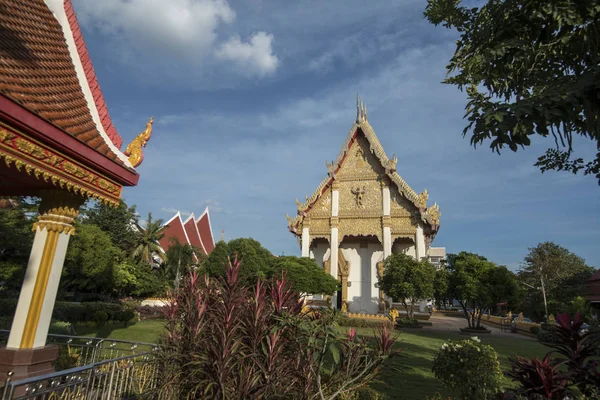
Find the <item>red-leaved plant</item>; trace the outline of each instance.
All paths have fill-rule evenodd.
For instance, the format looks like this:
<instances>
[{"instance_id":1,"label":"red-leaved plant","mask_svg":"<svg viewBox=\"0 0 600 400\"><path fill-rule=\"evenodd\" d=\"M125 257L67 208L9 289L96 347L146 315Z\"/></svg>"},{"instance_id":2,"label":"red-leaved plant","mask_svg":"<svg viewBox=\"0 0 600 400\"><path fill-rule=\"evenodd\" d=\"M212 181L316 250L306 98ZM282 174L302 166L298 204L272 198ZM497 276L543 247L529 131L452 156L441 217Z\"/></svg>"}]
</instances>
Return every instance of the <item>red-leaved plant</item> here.
<instances>
[{"instance_id":1,"label":"red-leaved plant","mask_svg":"<svg viewBox=\"0 0 600 400\"><path fill-rule=\"evenodd\" d=\"M386 360L394 354L393 347L395 339L384 327L378 334L372 346L363 338L358 337L354 331L342 338L333 327L334 314L327 312L302 313L302 298L289 288L285 278L268 282L260 280L252 287L245 287L239 279L240 262L237 258L226 265L225 278L211 279L192 272L170 299L165 311L168 332L161 339L159 357L160 367L158 399L333 399L343 396L373 380L382 369Z\"/></svg>"},{"instance_id":2,"label":"red-leaved plant","mask_svg":"<svg viewBox=\"0 0 600 400\"><path fill-rule=\"evenodd\" d=\"M577 392L590 398L596 398L600 384L600 371L597 359L600 355L600 331L582 331L583 322L579 312L572 318L566 313L558 314L556 318L557 324L550 327L550 339L541 343L555 350L548 353L542 361L536 358L530 360L519 357L511 358L512 370L506 374L521 384L516 391L519 395L523 395L530 399L559 399L572 398ZM563 357L552 358L556 354Z\"/></svg>"}]
</instances>

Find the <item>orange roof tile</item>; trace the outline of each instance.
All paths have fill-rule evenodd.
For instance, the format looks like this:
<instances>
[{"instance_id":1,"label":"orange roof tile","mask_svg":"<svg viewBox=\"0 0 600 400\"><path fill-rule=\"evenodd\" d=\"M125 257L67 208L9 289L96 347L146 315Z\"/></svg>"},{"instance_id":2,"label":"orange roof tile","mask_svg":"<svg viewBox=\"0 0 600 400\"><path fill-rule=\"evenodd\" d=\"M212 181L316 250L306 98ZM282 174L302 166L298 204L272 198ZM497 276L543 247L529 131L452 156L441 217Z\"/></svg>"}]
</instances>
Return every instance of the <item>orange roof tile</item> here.
<instances>
[{"instance_id":1,"label":"orange roof tile","mask_svg":"<svg viewBox=\"0 0 600 400\"><path fill-rule=\"evenodd\" d=\"M120 165L124 165L102 137L93 120L81 87L61 26L43 0L9 0L0 2L0 93L45 119ZM65 8L82 63L86 66L86 77L91 88L104 129L117 148L121 145L121 139L112 125L79 29L69 0L66 1Z\"/></svg>"}]
</instances>

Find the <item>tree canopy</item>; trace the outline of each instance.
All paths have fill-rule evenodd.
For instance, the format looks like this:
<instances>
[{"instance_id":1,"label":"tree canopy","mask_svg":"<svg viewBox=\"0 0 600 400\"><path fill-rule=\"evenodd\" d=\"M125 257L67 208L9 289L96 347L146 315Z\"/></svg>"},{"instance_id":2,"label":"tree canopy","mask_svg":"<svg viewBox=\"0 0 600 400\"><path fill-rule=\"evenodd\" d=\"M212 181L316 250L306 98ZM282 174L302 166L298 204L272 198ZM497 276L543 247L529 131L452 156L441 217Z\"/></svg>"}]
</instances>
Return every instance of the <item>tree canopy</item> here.
<instances>
[{"instance_id":1,"label":"tree canopy","mask_svg":"<svg viewBox=\"0 0 600 400\"><path fill-rule=\"evenodd\" d=\"M432 264L425 260L419 261L408 255L400 253L401 254L393 254L387 257L384 262L384 271L383 276L379 281L379 287L383 290L385 294L392 297L395 302L402 302L405 307L408 318L413 319L413 307L408 308L408 301L412 305L416 304L419 300L433 297L434 293L434 286L435 268Z\"/></svg>"},{"instance_id":2,"label":"tree canopy","mask_svg":"<svg viewBox=\"0 0 600 400\"><path fill-rule=\"evenodd\" d=\"M516 307L520 298L520 289L515 275L504 266L498 266L484 257L477 254L462 251L461 253L448 255L449 284L448 291L451 296L459 302L471 328L479 328L481 318L485 309L493 309L497 303L508 302L509 306Z\"/></svg>"},{"instance_id":3,"label":"tree canopy","mask_svg":"<svg viewBox=\"0 0 600 400\"><path fill-rule=\"evenodd\" d=\"M250 281L255 281L257 277L265 278L271 271L271 267L275 258L270 251L265 248L257 241L251 238L239 238L227 242L221 241L216 244L215 248L203 263L204 270L211 276L223 276L225 272L225 264L228 257L234 258L236 254L241 261L240 275L243 280Z\"/></svg>"},{"instance_id":4,"label":"tree canopy","mask_svg":"<svg viewBox=\"0 0 600 400\"><path fill-rule=\"evenodd\" d=\"M122 250L129 253L135 245L138 233L134 226L138 223L138 218L135 205L130 207L121 199L117 208L98 201L88 202L87 206L82 211L80 220L85 221L86 224L92 224L97 226L103 231L108 234L114 244Z\"/></svg>"},{"instance_id":5,"label":"tree canopy","mask_svg":"<svg viewBox=\"0 0 600 400\"><path fill-rule=\"evenodd\" d=\"M132 254L134 258L148 264L152 264L154 262L151 254L160 252L160 246L157 242L165 236L162 229L163 219L154 220L151 213L148 214L146 227L137 235Z\"/></svg>"},{"instance_id":6,"label":"tree canopy","mask_svg":"<svg viewBox=\"0 0 600 400\"><path fill-rule=\"evenodd\" d=\"M600 184L600 51L599 47L600 9L596 0L565 1L561 0L528 1L510 0L489 0L479 7L467 7L459 0L428 0L425 16L433 24L456 29L460 35L454 54L447 66L448 77L443 82L466 90L468 97L465 118L469 121L462 134L471 133L471 144L475 146L488 142L492 150L498 152L506 146L515 151L531 144L531 136L551 137L553 145L535 163L543 172L549 170L563 170L575 173L582 169L585 174L595 174ZM573 158L573 138L577 136L588 138L589 148L598 153L593 159Z\"/></svg>"},{"instance_id":7,"label":"tree canopy","mask_svg":"<svg viewBox=\"0 0 600 400\"><path fill-rule=\"evenodd\" d=\"M530 248L522 264L518 275L520 281L530 286L527 291L526 311L537 318L541 318L544 313L543 299L541 290L537 289L541 287L541 279L543 279L547 300L549 313L566 312L569 308L568 304L576 297L582 294L588 280L596 269L587 265L585 260L563 247L552 242L543 242L534 247Z\"/></svg>"},{"instance_id":8,"label":"tree canopy","mask_svg":"<svg viewBox=\"0 0 600 400\"><path fill-rule=\"evenodd\" d=\"M291 288L299 293L333 295L337 290L338 282L312 259L305 257L283 256L274 259L271 268L273 276L280 276L282 272L285 273L286 280L291 283Z\"/></svg>"}]
</instances>

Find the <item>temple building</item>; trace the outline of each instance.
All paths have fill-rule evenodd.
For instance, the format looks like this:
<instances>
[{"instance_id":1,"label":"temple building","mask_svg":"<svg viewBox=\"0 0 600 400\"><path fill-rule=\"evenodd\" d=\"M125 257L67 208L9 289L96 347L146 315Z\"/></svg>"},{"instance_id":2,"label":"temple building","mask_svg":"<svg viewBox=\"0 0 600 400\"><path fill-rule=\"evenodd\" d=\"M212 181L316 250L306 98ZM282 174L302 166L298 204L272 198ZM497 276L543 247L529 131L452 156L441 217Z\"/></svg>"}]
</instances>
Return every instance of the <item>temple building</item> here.
<instances>
[{"instance_id":1,"label":"temple building","mask_svg":"<svg viewBox=\"0 0 600 400\"><path fill-rule=\"evenodd\" d=\"M215 247L208 206L199 217L196 219L193 213L185 220L182 219L180 211L178 212L170 219L164 223L162 231L165 236L158 242L165 253L172 245L174 240L182 244L188 244L201 251L202 255L209 255Z\"/></svg>"},{"instance_id":2,"label":"temple building","mask_svg":"<svg viewBox=\"0 0 600 400\"><path fill-rule=\"evenodd\" d=\"M297 216L293 218L288 215L288 229L300 240L302 257L310 257L341 282L341 290L332 299L332 306L353 312L373 314L385 310L385 303L389 301L378 288L378 276L383 273L383 260L391 254L405 253L419 259L427 258L430 245L439 229L441 214L437 204L427 207L428 195L425 189L420 195L410 187L396 171L397 157L388 158L368 120L366 107L357 100L357 116L336 159L331 163L326 162L328 173L312 195L303 203L297 200Z\"/></svg>"},{"instance_id":3,"label":"temple building","mask_svg":"<svg viewBox=\"0 0 600 400\"><path fill-rule=\"evenodd\" d=\"M119 204L123 187L136 186L140 177L135 168L143 161L142 149L151 137L153 120L149 120L145 129L123 150L123 142L111 119L70 0L2 0L0 8L0 196L36 196L41 198L37 220L33 226L35 235L15 314L6 346L0 346L0 382L11 372L13 381L53 371L52 363L58 355L58 347L47 343L47 336L70 236L75 233L74 220L86 199L92 198L115 206ZM3 206L10 207L10 202L3 201Z\"/></svg>"}]
</instances>

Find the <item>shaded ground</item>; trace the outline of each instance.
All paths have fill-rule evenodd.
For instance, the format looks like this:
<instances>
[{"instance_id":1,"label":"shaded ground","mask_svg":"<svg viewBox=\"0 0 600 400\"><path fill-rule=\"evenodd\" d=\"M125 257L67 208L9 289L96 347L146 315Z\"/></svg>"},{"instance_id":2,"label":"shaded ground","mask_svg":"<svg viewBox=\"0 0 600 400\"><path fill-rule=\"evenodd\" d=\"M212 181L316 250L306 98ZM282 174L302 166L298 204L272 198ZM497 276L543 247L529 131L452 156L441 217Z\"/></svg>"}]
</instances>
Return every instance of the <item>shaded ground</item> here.
<instances>
[{"instance_id":1,"label":"shaded ground","mask_svg":"<svg viewBox=\"0 0 600 400\"><path fill-rule=\"evenodd\" d=\"M467 320L464 318L443 316L445 315L433 314L429 321L432 322L432 326L426 326L422 329L429 331L439 332L452 331L459 331L460 328L464 328L468 326ZM536 339L524 335L513 333L509 331L501 331L500 328L493 324L485 324L482 319L482 325L493 332L490 335L514 338L515 339L534 340Z\"/></svg>"}]
</instances>

